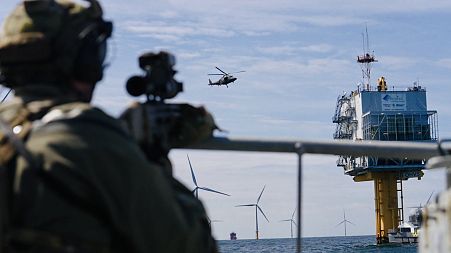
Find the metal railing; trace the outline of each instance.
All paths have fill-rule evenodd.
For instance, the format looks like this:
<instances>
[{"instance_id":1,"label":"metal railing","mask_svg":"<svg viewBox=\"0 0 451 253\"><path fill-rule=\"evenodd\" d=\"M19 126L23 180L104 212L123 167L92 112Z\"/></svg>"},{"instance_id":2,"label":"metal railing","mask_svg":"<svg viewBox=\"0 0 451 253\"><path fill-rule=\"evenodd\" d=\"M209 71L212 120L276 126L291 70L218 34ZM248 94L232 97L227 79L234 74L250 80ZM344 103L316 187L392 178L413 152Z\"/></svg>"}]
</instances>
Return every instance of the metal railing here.
<instances>
[{"instance_id":1,"label":"metal railing","mask_svg":"<svg viewBox=\"0 0 451 253\"><path fill-rule=\"evenodd\" d=\"M301 239L302 195L302 158L303 154L349 155L350 156L375 156L383 158L392 158L425 159L440 155L437 143L402 142L372 141L353 141L349 140L321 141L285 140L244 139L236 138L214 137L206 141L196 145L185 148L192 149L219 150L228 151L246 151L269 152L294 153L298 155L298 187L297 192L298 196L297 203L297 207L298 211L297 218L299 226L297 228L297 239L296 248L298 253L302 252L301 243Z\"/></svg>"}]
</instances>

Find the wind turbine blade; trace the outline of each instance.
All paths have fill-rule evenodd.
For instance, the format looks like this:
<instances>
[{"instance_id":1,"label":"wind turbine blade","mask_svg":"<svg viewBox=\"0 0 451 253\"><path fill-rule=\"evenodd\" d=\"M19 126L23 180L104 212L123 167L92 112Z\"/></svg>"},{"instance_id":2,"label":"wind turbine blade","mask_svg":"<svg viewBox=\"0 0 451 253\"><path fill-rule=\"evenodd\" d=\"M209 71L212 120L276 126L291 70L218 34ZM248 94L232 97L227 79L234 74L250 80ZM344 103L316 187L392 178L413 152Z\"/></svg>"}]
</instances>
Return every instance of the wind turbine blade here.
<instances>
[{"instance_id":1,"label":"wind turbine blade","mask_svg":"<svg viewBox=\"0 0 451 253\"><path fill-rule=\"evenodd\" d=\"M337 227L345 222L345 220L341 221L343 222L338 223L335 227Z\"/></svg>"},{"instance_id":2,"label":"wind turbine blade","mask_svg":"<svg viewBox=\"0 0 451 253\"><path fill-rule=\"evenodd\" d=\"M283 220L278 221L281 222L292 221L290 219L287 219Z\"/></svg>"},{"instance_id":3,"label":"wind turbine blade","mask_svg":"<svg viewBox=\"0 0 451 253\"><path fill-rule=\"evenodd\" d=\"M297 225L297 224L293 219L292 222L296 227Z\"/></svg>"},{"instance_id":4,"label":"wind turbine blade","mask_svg":"<svg viewBox=\"0 0 451 253\"><path fill-rule=\"evenodd\" d=\"M5 96L3 97L0 103L3 103L6 99L12 90L13 89L9 89Z\"/></svg>"},{"instance_id":5,"label":"wind turbine blade","mask_svg":"<svg viewBox=\"0 0 451 253\"><path fill-rule=\"evenodd\" d=\"M198 191L199 187L196 186L192 191L193 195L197 196L196 197L197 199L198 195Z\"/></svg>"},{"instance_id":6,"label":"wind turbine blade","mask_svg":"<svg viewBox=\"0 0 451 253\"><path fill-rule=\"evenodd\" d=\"M297 207L296 207L292 215L292 219L293 219L297 209Z\"/></svg>"},{"instance_id":7,"label":"wind turbine blade","mask_svg":"<svg viewBox=\"0 0 451 253\"><path fill-rule=\"evenodd\" d=\"M243 205L238 205L234 207L244 207L255 206L255 204L245 204Z\"/></svg>"},{"instance_id":8,"label":"wind turbine blade","mask_svg":"<svg viewBox=\"0 0 451 253\"><path fill-rule=\"evenodd\" d=\"M265 185L262 190L257 200L257 204L258 204L263 192L265 189L266 185Z\"/></svg>"},{"instance_id":9,"label":"wind turbine blade","mask_svg":"<svg viewBox=\"0 0 451 253\"><path fill-rule=\"evenodd\" d=\"M228 196L230 196L230 195L225 193L214 190L206 187L198 187L201 189L207 191L216 193Z\"/></svg>"},{"instance_id":10,"label":"wind turbine blade","mask_svg":"<svg viewBox=\"0 0 451 253\"><path fill-rule=\"evenodd\" d=\"M216 70L217 69L224 74L227 75L227 73L222 70L218 67L215 66Z\"/></svg>"},{"instance_id":11,"label":"wind turbine blade","mask_svg":"<svg viewBox=\"0 0 451 253\"><path fill-rule=\"evenodd\" d=\"M434 190L430 195L426 203L426 205L428 205L430 200L434 193Z\"/></svg>"},{"instance_id":12,"label":"wind turbine blade","mask_svg":"<svg viewBox=\"0 0 451 253\"><path fill-rule=\"evenodd\" d=\"M189 164L192 177L192 179L196 187L198 186L197 183L193 169L188 155L187 156Z\"/></svg>"},{"instance_id":13,"label":"wind turbine blade","mask_svg":"<svg viewBox=\"0 0 451 253\"><path fill-rule=\"evenodd\" d=\"M346 221L346 222L355 226L355 224L347 220Z\"/></svg>"},{"instance_id":14,"label":"wind turbine blade","mask_svg":"<svg viewBox=\"0 0 451 253\"><path fill-rule=\"evenodd\" d=\"M270 221L268 219L262 210L258 205L256 205L259 210L263 215L268 222Z\"/></svg>"}]
</instances>

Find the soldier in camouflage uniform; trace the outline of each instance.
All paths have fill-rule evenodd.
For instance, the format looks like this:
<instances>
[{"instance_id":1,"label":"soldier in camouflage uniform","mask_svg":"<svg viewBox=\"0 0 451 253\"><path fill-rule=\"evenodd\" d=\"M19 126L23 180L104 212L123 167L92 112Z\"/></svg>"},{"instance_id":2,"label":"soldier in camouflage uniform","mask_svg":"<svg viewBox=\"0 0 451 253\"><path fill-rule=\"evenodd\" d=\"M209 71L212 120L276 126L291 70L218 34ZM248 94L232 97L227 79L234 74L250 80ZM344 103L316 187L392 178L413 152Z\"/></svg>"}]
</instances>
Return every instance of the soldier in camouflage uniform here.
<instances>
[{"instance_id":1,"label":"soldier in camouflage uniform","mask_svg":"<svg viewBox=\"0 0 451 253\"><path fill-rule=\"evenodd\" d=\"M11 209L8 226L0 228L4 234L3 248L15 252L216 252L216 247L201 203L192 196L189 191L165 173L159 165L151 162L115 119L89 104L96 83L101 79L106 48L106 42L112 31L111 23L103 20L100 5L93 0L88 7L65 0L36 0L22 2L5 21L3 33L0 38L0 69L5 85L13 89L16 96L8 103L0 106L0 118L3 125L8 125L14 135L25 143L25 149L20 150L7 139L8 133L0 133L0 165L14 170L12 202L10 206L0 208Z\"/></svg>"}]
</instances>

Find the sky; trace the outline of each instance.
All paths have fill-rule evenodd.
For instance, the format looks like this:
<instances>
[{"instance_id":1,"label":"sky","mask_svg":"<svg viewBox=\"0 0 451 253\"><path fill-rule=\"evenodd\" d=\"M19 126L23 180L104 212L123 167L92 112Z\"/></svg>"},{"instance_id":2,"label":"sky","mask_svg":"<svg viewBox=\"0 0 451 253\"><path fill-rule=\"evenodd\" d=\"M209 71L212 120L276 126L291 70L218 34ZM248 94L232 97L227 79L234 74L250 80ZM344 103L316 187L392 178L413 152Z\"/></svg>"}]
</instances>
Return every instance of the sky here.
<instances>
[{"instance_id":1,"label":"sky","mask_svg":"<svg viewBox=\"0 0 451 253\"><path fill-rule=\"evenodd\" d=\"M171 101L203 105L214 115L217 125L228 131L221 136L300 140L331 140L335 127L332 122L337 96L355 89L362 80L361 68L356 62L356 56L362 53L362 34L368 26L370 46L379 62L373 65L372 84L382 75L386 78L388 86L404 87L411 86L415 81L426 87L429 110L438 110L439 138L451 138L451 114L449 99L446 94L451 94L451 29L450 23L451 0L411 0L408 5L404 0L363 1L359 0L338 1L278 0L265 1L249 0L209 0L157 0L153 1L137 0L103 2L106 18L114 21L114 35L109 47L108 61L110 65L96 91L94 103L116 117L135 99L126 93L124 84L131 75L142 73L137 64L137 57L144 52L166 50L177 56L176 79L184 83L184 92ZM255 214L253 208L235 207L236 205L254 203L265 185L260 204L270 222L259 216L260 238L285 238L290 236L290 224L278 221L291 218L296 205L297 156L288 154L186 150L175 150L170 153L176 177L190 188L194 188L186 156L190 157L199 185L227 193L230 197L204 192L198 192L211 219L222 221L212 223L213 233L217 239L228 239L230 232L235 231L239 239L250 239L255 237ZM303 222L302 226L303 236L327 236L344 235L343 227L336 227L346 210L346 218L355 224L347 227L348 235L370 235L375 233L374 196L372 182L355 183L336 164L337 156L307 155L303 157L304 177L302 212ZM437 194L445 188L445 174L443 170L426 171L422 180L410 179L404 183L404 206L424 205L431 193ZM208 87L208 73L217 73L215 65L228 72L247 71L235 75L239 79L228 87ZM1 1L0 16L2 20L18 1Z\"/></svg>"}]
</instances>

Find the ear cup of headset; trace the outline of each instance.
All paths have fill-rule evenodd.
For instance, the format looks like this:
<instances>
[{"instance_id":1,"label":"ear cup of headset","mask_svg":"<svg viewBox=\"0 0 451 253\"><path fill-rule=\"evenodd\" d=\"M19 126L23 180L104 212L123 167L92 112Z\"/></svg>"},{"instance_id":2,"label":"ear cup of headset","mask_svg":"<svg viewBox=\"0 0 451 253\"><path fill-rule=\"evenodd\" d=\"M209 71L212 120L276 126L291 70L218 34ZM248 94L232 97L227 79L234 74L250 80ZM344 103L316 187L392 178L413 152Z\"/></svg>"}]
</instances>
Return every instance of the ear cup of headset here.
<instances>
[{"instance_id":1,"label":"ear cup of headset","mask_svg":"<svg viewBox=\"0 0 451 253\"><path fill-rule=\"evenodd\" d=\"M73 77L77 80L86 82L91 83L95 83L103 78L103 63L105 58L107 45L105 40L103 39L99 41L100 36L98 30L93 30L82 39L73 67Z\"/></svg>"}]
</instances>

